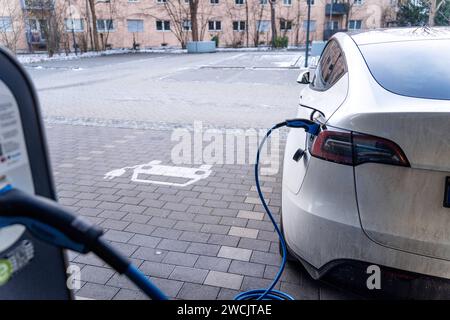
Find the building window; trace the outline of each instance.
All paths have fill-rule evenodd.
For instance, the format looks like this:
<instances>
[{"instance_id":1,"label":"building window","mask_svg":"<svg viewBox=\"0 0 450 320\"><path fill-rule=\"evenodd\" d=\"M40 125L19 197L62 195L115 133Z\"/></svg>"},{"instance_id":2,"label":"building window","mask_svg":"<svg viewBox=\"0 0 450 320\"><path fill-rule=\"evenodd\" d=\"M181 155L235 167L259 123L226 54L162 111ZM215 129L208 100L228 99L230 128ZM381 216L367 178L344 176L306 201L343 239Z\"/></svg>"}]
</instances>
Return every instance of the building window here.
<instances>
[{"instance_id":1,"label":"building window","mask_svg":"<svg viewBox=\"0 0 450 320\"><path fill-rule=\"evenodd\" d=\"M362 25L362 20L350 20L349 22L349 26L348 28L352 30L354 30L361 29Z\"/></svg>"},{"instance_id":2,"label":"building window","mask_svg":"<svg viewBox=\"0 0 450 320\"><path fill-rule=\"evenodd\" d=\"M288 31L292 30L292 21L283 19L281 19L280 22L280 30L284 31Z\"/></svg>"},{"instance_id":3,"label":"building window","mask_svg":"<svg viewBox=\"0 0 450 320\"><path fill-rule=\"evenodd\" d=\"M220 31L221 29L221 21L209 21L208 23L208 27L209 31Z\"/></svg>"},{"instance_id":4,"label":"building window","mask_svg":"<svg viewBox=\"0 0 450 320\"><path fill-rule=\"evenodd\" d=\"M132 3L139 2L139 0L128 0L128 2ZM105 0L105 2L106 2L106 1ZM109 2L109 1L108 0L108 2Z\"/></svg>"},{"instance_id":5,"label":"building window","mask_svg":"<svg viewBox=\"0 0 450 320\"><path fill-rule=\"evenodd\" d=\"M283 0L283 5L287 6L291 6L292 4L292 0Z\"/></svg>"},{"instance_id":6,"label":"building window","mask_svg":"<svg viewBox=\"0 0 450 320\"><path fill-rule=\"evenodd\" d=\"M136 33L137 32L143 32L144 30L144 22L143 20L133 19L129 19L128 21L127 19L127 24L128 32Z\"/></svg>"},{"instance_id":7,"label":"building window","mask_svg":"<svg viewBox=\"0 0 450 320\"><path fill-rule=\"evenodd\" d=\"M354 0L354 4L357 5L362 5L363 4L363 0Z\"/></svg>"},{"instance_id":8,"label":"building window","mask_svg":"<svg viewBox=\"0 0 450 320\"><path fill-rule=\"evenodd\" d=\"M307 4L315 5L313 4L315 4L315 0L307 0Z\"/></svg>"},{"instance_id":9,"label":"building window","mask_svg":"<svg viewBox=\"0 0 450 320\"><path fill-rule=\"evenodd\" d=\"M8 32L12 31L12 21L11 17L0 17L0 31L4 32Z\"/></svg>"},{"instance_id":10,"label":"building window","mask_svg":"<svg viewBox=\"0 0 450 320\"><path fill-rule=\"evenodd\" d=\"M210 3L213 4L219 4L219 0L210 0Z\"/></svg>"},{"instance_id":11,"label":"building window","mask_svg":"<svg viewBox=\"0 0 450 320\"><path fill-rule=\"evenodd\" d=\"M66 31L82 32L84 31L84 23L82 19L65 19L65 21Z\"/></svg>"},{"instance_id":12,"label":"building window","mask_svg":"<svg viewBox=\"0 0 450 320\"><path fill-rule=\"evenodd\" d=\"M156 23L156 29L159 31L170 31L170 21L168 20L157 20Z\"/></svg>"},{"instance_id":13,"label":"building window","mask_svg":"<svg viewBox=\"0 0 450 320\"><path fill-rule=\"evenodd\" d=\"M246 22L244 21L233 21L233 30L236 31L245 31L246 29Z\"/></svg>"},{"instance_id":14,"label":"building window","mask_svg":"<svg viewBox=\"0 0 450 320\"><path fill-rule=\"evenodd\" d=\"M98 19L97 22L97 31L100 32L109 32L114 30L114 25L113 20L109 19Z\"/></svg>"},{"instance_id":15,"label":"building window","mask_svg":"<svg viewBox=\"0 0 450 320\"><path fill-rule=\"evenodd\" d=\"M339 28L339 22L335 20L331 20L333 21L327 21L326 25L326 29L331 30L338 30Z\"/></svg>"},{"instance_id":16,"label":"building window","mask_svg":"<svg viewBox=\"0 0 450 320\"><path fill-rule=\"evenodd\" d=\"M183 30L186 31L191 31L192 29L192 25L191 20L183 20L182 25ZM170 30L170 27L169 28Z\"/></svg>"},{"instance_id":17,"label":"building window","mask_svg":"<svg viewBox=\"0 0 450 320\"><path fill-rule=\"evenodd\" d=\"M235 4L238 5L243 5L245 2L245 0L235 0Z\"/></svg>"},{"instance_id":18,"label":"building window","mask_svg":"<svg viewBox=\"0 0 450 320\"><path fill-rule=\"evenodd\" d=\"M270 28L270 21L268 20L258 20L257 23L257 28L258 32L268 32Z\"/></svg>"},{"instance_id":19,"label":"building window","mask_svg":"<svg viewBox=\"0 0 450 320\"><path fill-rule=\"evenodd\" d=\"M158 4L159 3L165 3L168 1L166 0L156 0Z\"/></svg>"},{"instance_id":20,"label":"building window","mask_svg":"<svg viewBox=\"0 0 450 320\"><path fill-rule=\"evenodd\" d=\"M314 20L310 20L310 30L311 32L315 32L316 30L316 21ZM303 23L303 29L305 30L307 29L308 21L309 20L304 20Z\"/></svg>"},{"instance_id":21,"label":"building window","mask_svg":"<svg viewBox=\"0 0 450 320\"><path fill-rule=\"evenodd\" d=\"M260 5L267 5L268 4L268 0L260 0Z\"/></svg>"}]
</instances>

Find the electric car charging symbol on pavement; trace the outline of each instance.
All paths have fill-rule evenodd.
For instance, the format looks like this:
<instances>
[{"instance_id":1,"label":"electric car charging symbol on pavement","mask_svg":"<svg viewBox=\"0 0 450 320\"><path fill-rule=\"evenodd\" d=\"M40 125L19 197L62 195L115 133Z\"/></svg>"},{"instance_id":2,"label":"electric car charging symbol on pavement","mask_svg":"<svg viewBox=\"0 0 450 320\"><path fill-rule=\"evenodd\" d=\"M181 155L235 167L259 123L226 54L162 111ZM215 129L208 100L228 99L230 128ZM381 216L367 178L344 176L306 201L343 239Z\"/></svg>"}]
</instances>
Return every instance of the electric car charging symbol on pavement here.
<instances>
[{"instance_id":1,"label":"electric car charging symbol on pavement","mask_svg":"<svg viewBox=\"0 0 450 320\"><path fill-rule=\"evenodd\" d=\"M104 179L111 180L115 178L120 177L125 174L129 170L133 170L131 181L141 183L155 184L181 187L185 187L209 176L212 172L211 165L202 165L197 168L179 167L177 166L161 165L161 161L157 160L153 160L148 163L116 169L106 173ZM174 179L171 181L156 180L151 177L157 177L159 176L166 177Z\"/></svg>"}]
</instances>

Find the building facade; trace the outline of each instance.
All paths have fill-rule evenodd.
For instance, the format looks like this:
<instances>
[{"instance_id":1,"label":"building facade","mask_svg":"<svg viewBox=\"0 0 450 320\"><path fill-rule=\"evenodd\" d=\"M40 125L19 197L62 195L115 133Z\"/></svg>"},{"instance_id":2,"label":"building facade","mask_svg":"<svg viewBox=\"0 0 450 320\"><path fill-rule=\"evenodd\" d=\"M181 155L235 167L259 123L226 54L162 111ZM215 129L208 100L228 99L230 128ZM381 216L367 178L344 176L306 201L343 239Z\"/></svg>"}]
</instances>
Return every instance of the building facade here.
<instances>
[{"instance_id":1,"label":"building facade","mask_svg":"<svg viewBox=\"0 0 450 320\"><path fill-rule=\"evenodd\" d=\"M99 49L116 48L175 46L184 46L191 38L191 26L189 0L0 0L0 43L18 51L29 51L53 48L57 51L63 50L70 51L75 45L82 50L87 50L96 46L93 35L96 28ZM387 27L395 20L396 1L392 0L275 0L271 5L270 0L191 0L198 1L197 23L200 40L216 40L221 47L258 46L271 44L272 32L271 7L275 10L276 37L286 37L290 46L305 45L309 1L311 5L310 40L326 40L334 33L342 30ZM96 19L95 29L93 23L93 12Z\"/></svg>"}]
</instances>

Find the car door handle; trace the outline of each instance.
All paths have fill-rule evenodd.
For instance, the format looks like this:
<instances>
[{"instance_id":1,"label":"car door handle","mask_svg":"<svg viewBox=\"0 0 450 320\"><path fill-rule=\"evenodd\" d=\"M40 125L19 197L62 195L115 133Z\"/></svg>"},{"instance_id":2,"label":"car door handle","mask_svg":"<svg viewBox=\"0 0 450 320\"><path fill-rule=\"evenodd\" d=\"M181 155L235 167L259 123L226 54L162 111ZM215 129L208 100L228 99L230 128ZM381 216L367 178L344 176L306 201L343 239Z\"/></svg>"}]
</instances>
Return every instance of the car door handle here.
<instances>
[{"instance_id":1,"label":"car door handle","mask_svg":"<svg viewBox=\"0 0 450 320\"><path fill-rule=\"evenodd\" d=\"M294 154L293 156L293 160L297 162L302 158L305 152L303 149L299 148Z\"/></svg>"}]
</instances>

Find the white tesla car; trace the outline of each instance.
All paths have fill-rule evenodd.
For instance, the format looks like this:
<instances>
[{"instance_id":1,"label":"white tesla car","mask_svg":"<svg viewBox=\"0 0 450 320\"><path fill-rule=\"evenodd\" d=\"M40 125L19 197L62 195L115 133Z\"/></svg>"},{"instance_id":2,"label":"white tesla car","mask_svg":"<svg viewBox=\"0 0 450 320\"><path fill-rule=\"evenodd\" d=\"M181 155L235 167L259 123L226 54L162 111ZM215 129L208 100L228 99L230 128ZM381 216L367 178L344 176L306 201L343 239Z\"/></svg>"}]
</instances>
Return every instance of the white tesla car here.
<instances>
[{"instance_id":1,"label":"white tesla car","mask_svg":"<svg viewBox=\"0 0 450 320\"><path fill-rule=\"evenodd\" d=\"M298 117L311 117L324 124L318 137L308 135L301 129L291 129L288 136L284 160L282 202L282 226L290 256L299 259L314 278L319 278L334 267L346 262L362 262L401 271L441 278L446 283L450 275L450 28L409 28L370 31L352 34L337 33L327 44L316 67L302 72L300 79L307 84L301 93Z\"/></svg>"}]
</instances>

